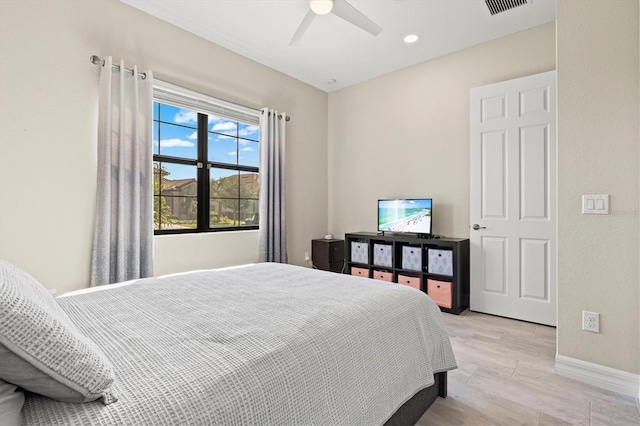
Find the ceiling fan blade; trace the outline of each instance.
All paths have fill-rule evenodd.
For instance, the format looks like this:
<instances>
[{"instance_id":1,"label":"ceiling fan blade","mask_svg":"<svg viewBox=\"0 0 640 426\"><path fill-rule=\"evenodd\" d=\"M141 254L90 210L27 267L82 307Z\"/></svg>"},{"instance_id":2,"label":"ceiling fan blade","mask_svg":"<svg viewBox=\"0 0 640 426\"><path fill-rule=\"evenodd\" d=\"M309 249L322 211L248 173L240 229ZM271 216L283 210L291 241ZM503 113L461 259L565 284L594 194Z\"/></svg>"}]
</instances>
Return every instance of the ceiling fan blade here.
<instances>
[{"instance_id":1,"label":"ceiling fan blade","mask_svg":"<svg viewBox=\"0 0 640 426\"><path fill-rule=\"evenodd\" d=\"M298 28L294 34L289 44L289 46L297 45L300 41L312 22L316 15L312 10L309 10L303 19Z\"/></svg>"},{"instance_id":2,"label":"ceiling fan blade","mask_svg":"<svg viewBox=\"0 0 640 426\"><path fill-rule=\"evenodd\" d=\"M335 0L333 10L332 8L332 13L373 35L377 36L383 29L380 27L354 7L345 0Z\"/></svg>"}]
</instances>

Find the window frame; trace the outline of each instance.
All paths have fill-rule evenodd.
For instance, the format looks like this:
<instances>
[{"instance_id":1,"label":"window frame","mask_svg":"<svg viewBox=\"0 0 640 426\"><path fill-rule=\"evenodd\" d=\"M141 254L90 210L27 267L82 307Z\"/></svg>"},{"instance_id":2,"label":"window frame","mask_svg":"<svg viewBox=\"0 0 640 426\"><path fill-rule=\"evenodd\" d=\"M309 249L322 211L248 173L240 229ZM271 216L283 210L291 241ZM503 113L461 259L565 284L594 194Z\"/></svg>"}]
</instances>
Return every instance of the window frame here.
<instances>
[{"instance_id":1,"label":"window frame","mask_svg":"<svg viewBox=\"0 0 640 426\"><path fill-rule=\"evenodd\" d=\"M197 152L196 159L163 155L158 145L158 153L153 153L153 164L158 163L183 164L197 167L196 178L197 183L196 198L197 202L196 223L196 228L166 229L155 229L154 223L154 235L168 235L255 230L259 229L259 225L239 225L231 226L211 227L210 218L211 203L210 190L210 170L214 168L234 171L238 172L237 212L239 220L241 200L246 199L241 197L240 176L244 173L254 173L260 175L259 166L255 167L239 164L239 157L235 164L208 160L209 116L219 117L236 123L237 127L235 138L238 149L241 139L250 140L240 137L240 124L259 126L260 111L211 97L158 80L155 80L153 90L153 103L191 110L197 112ZM163 122L158 110L158 120L152 119L153 123L158 123L158 130L161 123L176 125L177 123ZM154 213L155 215L156 195L154 189ZM260 148L260 135L256 142ZM259 209L259 197L256 201ZM159 197L163 197L161 191Z\"/></svg>"}]
</instances>

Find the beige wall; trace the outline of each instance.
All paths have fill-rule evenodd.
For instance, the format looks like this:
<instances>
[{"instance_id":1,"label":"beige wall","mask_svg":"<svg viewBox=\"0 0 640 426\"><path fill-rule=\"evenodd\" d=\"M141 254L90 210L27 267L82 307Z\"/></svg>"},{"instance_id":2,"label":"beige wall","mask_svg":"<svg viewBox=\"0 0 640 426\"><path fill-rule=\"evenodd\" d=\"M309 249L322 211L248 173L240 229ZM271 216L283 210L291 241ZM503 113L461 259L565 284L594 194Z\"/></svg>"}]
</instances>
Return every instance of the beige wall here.
<instances>
[{"instance_id":1,"label":"beige wall","mask_svg":"<svg viewBox=\"0 0 640 426\"><path fill-rule=\"evenodd\" d=\"M547 71L555 69L555 25L550 23L398 71L364 83L329 94L329 230L336 235L359 231L375 231L377 220L376 199L381 198L410 197L434 197L433 233L464 238L469 236L469 89L474 87Z\"/></svg>"},{"instance_id":2,"label":"beige wall","mask_svg":"<svg viewBox=\"0 0 640 426\"><path fill-rule=\"evenodd\" d=\"M558 328L558 354L637 374L639 370L640 347L638 339L640 278L638 265L639 253L639 61L638 0L600 1L584 0L579 2L559 0L557 8L558 130L559 205ZM581 215L581 194L610 194L610 216ZM581 310L599 311L601 320L601 333L595 334L581 330Z\"/></svg>"},{"instance_id":3,"label":"beige wall","mask_svg":"<svg viewBox=\"0 0 640 426\"><path fill-rule=\"evenodd\" d=\"M310 250L310 239L326 235L327 161L327 94L181 30L117 1L21 1L1 0L0 8L0 256L28 270L48 287L62 292L87 286L89 277L95 195L97 99L99 68L89 62L89 55L111 56L153 71L157 78L217 97L254 108L268 106L289 113L293 118L287 129L288 148L287 185L288 242L290 263L304 264L304 251ZM155 273L164 273L196 268L206 268L257 261L257 232L155 237Z\"/></svg>"}]
</instances>

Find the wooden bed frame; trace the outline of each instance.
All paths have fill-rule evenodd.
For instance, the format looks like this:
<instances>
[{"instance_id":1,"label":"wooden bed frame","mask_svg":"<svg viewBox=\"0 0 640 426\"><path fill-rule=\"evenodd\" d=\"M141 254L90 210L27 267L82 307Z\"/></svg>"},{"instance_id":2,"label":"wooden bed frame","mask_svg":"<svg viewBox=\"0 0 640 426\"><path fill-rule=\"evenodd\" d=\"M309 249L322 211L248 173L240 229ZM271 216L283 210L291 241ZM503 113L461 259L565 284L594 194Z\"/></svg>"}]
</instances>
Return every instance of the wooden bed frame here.
<instances>
[{"instance_id":1,"label":"wooden bed frame","mask_svg":"<svg viewBox=\"0 0 640 426\"><path fill-rule=\"evenodd\" d=\"M409 400L399 408L385 424L385 426L415 425L418 421L437 398L439 396L443 398L447 397L447 372L443 372L434 374L434 384L418 392Z\"/></svg>"}]
</instances>

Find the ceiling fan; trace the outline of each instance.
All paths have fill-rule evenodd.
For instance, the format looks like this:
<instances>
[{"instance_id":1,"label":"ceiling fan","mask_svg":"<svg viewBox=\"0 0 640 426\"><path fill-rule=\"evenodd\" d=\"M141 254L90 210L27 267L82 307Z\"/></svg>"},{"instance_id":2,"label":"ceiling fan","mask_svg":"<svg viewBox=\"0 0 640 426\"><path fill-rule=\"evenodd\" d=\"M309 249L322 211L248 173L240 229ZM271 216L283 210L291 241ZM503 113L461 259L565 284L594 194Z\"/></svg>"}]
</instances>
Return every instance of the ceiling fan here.
<instances>
[{"instance_id":1,"label":"ceiling fan","mask_svg":"<svg viewBox=\"0 0 640 426\"><path fill-rule=\"evenodd\" d=\"M383 29L367 17L345 0L309 0L309 5L310 9L305 16L293 36L289 44L290 46L298 44L314 19L318 15L323 15L331 13L339 17L369 33L376 37Z\"/></svg>"}]
</instances>

